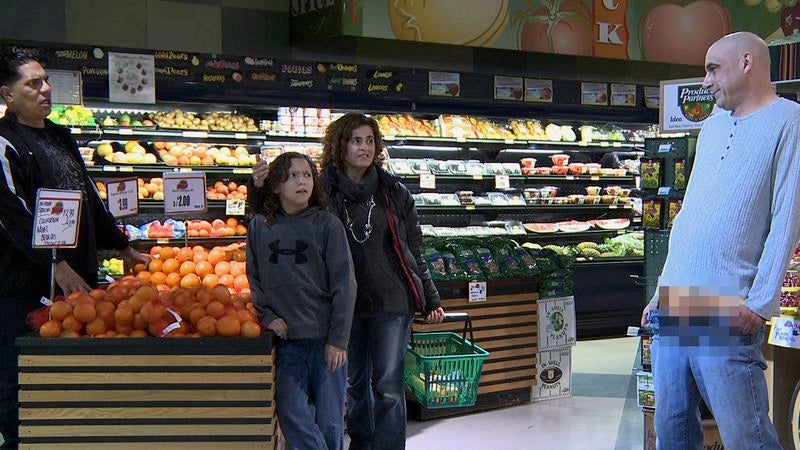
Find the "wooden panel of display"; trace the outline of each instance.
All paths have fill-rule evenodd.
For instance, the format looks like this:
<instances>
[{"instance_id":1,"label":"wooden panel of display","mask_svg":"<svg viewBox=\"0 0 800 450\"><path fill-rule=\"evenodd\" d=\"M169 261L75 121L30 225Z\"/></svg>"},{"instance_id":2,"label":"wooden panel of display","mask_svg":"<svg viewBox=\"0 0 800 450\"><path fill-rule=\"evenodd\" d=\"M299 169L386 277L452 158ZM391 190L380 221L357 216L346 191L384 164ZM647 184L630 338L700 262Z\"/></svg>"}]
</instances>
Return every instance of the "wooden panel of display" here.
<instances>
[{"instance_id":1,"label":"wooden panel of display","mask_svg":"<svg viewBox=\"0 0 800 450\"><path fill-rule=\"evenodd\" d=\"M481 400L488 401L493 407L504 406L501 399L499 404L488 397L501 398L503 394L514 391L530 393L530 389L536 385L536 363L538 327L537 292L538 279L491 280L487 284L487 297L485 302L469 302L466 282L448 282L436 283L442 298L442 305L447 312L467 312L471 316L475 343L491 354L484 362L478 393L478 404L475 408L480 409ZM414 332L426 332L447 331L459 333L463 330L463 323L454 322L436 325L414 324ZM446 412L439 410L435 415L442 415Z\"/></svg>"},{"instance_id":2,"label":"wooden panel of display","mask_svg":"<svg viewBox=\"0 0 800 450\"><path fill-rule=\"evenodd\" d=\"M63 449L139 449L143 448L182 449L226 448L273 449L276 425L274 397L274 352L269 339L156 339L58 339L22 338L17 341L20 348L20 449L42 449L56 446Z\"/></svg>"}]
</instances>

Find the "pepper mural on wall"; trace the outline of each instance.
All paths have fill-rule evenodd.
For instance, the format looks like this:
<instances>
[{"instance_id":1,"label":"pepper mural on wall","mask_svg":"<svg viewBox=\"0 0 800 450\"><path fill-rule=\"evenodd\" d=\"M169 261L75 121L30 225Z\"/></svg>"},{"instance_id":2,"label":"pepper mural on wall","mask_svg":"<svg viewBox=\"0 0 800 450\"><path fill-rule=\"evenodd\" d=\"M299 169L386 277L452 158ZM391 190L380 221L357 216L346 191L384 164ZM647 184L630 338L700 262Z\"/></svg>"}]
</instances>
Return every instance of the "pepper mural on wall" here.
<instances>
[{"instance_id":1,"label":"pepper mural on wall","mask_svg":"<svg viewBox=\"0 0 800 450\"><path fill-rule=\"evenodd\" d=\"M696 65L702 65L706 50L712 42L727 33L745 30L754 32L767 41L800 31L800 7L797 0L382 0L341 0L342 34L356 36L506 49L537 52Z\"/></svg>"}]
</instances>

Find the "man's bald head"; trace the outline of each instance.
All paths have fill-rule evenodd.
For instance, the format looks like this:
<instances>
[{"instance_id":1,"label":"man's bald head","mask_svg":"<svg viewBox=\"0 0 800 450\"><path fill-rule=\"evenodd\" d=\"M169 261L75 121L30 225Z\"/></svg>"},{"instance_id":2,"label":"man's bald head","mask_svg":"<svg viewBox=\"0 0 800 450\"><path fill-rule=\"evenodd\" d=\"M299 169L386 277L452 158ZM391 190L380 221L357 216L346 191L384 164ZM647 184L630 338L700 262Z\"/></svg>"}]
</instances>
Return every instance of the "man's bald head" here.
<instances>
[{"instance_id":1,"label":"man's bald head","mask_svg":"<svg viewBox=\"0 0 800 450\"><path fill-rule=\"evenodd\" d=\"M770 67L770 57L768 48L766 42L756 35L750 32L737 32L725 36L714 43L708 50L708 55L718 51L721 56L726 56L731 57L736 60L746 54L752 55L752 59L753 69L762 72L769 73Z\"/></svg>"},{"instance_id":2,"label":"man's bald head","mask_svg":"<svg viewBox=\"0 0 800 450\"><path fill-rule=\"evenodd\" d=\"M706 76L702 85L714 95L718 107L732 112L736 115L751 111L756 107L764 106L776 98L770 82L770 57L766 43L755 34L748 32L737 32L725 36L713 44L708 50L706 56Z\"/></svg>"}]
</instances>

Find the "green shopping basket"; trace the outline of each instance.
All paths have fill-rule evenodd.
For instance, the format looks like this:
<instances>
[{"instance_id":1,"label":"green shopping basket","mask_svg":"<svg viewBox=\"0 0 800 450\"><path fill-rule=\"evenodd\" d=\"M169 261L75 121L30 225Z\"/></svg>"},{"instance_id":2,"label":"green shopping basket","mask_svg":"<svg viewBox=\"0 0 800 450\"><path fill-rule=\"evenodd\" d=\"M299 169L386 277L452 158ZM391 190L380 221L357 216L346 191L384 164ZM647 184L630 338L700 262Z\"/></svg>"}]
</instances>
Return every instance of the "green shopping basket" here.
<instances>
[{"instance_id":1,"label":"green shopping basket","mask_svg":"<svg viewBox=\"0 0 800 450\"><path fill-rule=\"evenodd\" d=\"M406 389L427 409L470 406L475 404L483 362L490 354L474 344L471 319L467 313L447 313L443 322L464 321L465 325L462 335L450 332L413 333L405 355L404 370ZM470 340L465 339L468 331L470 335Z\"/></svg>"}]
</instances>

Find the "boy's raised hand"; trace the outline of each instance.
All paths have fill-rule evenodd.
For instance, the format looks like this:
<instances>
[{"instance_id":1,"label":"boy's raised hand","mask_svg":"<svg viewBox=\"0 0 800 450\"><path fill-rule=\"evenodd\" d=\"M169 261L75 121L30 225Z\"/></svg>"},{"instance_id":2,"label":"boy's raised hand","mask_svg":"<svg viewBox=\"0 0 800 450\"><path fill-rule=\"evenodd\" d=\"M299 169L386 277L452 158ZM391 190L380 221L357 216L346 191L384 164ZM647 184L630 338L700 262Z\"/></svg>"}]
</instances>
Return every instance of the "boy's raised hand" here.
<instances>
[{"instance_id":1,"label":"boy's raised hand","mask_svg":"<svg viewBox=\"0 0 800 450\"><path fill-rule=\"evenodd\" d=\"M325 356L327 368L332 371L336 371L343 366L346 360L346 350L337 347L332 345L326 345L325 350Z\"/></svg>"},{"instance_id":2,"label":"boy's raised hand","mask_svg":"<svg viewBox=\"0 0 800 450\"><path fill-rule=\"evenodd\" d=\"M275 334L282 339L286 339L288 335L288 327L285 321L281 318L277 318L272 321L268 324L267 329L271 331Z\"/></svg>"},{"instance_id":3,"label":"boy's raised hand","mask_svg":"<svg viewBox=\"0 0 800 450\"><path fill-rule=\"evenodd\" d=\"M253 174L252 174L254 185L255 187L260 188L264 186L264 183L269 172L269 166L268 162L264 159L260 159L256 164L253 169Z\"/></svg>"}]
</instances>

